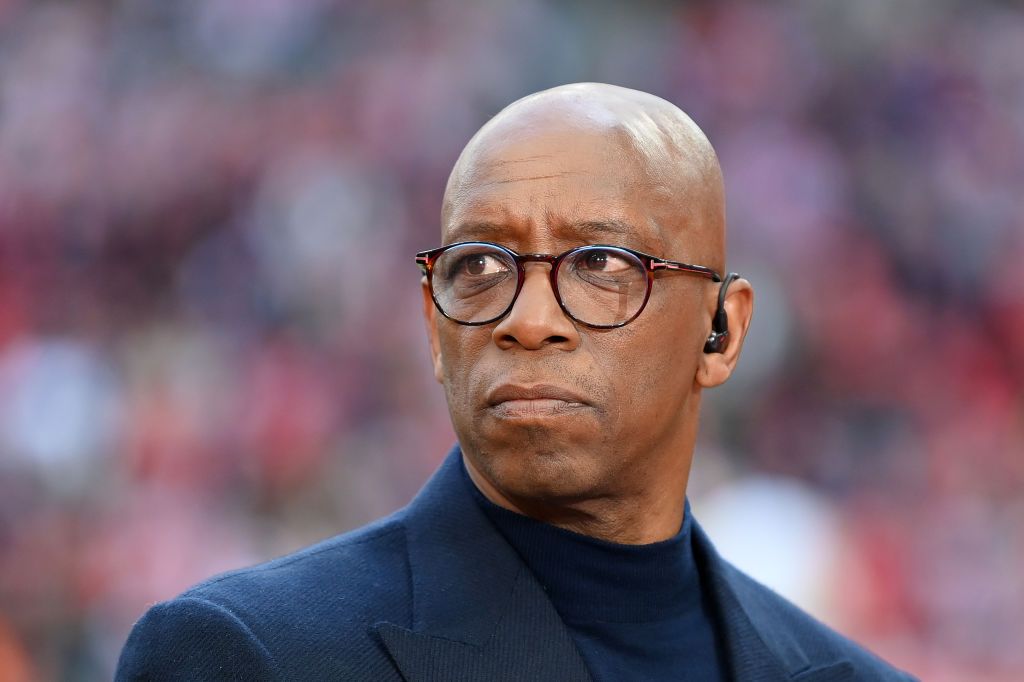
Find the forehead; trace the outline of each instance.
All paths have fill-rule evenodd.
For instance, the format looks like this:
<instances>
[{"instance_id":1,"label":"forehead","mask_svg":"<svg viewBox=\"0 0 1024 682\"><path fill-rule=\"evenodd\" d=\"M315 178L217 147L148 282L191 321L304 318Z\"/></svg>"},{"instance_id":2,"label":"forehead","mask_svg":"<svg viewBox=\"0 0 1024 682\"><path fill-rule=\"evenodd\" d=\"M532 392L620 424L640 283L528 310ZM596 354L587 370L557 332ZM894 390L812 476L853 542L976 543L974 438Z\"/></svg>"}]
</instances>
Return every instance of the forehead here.
<instances>
[{"instance_id":1,"label":"forehead","mask_svg":"<svg viewBox=\"0 0 1024 682\"><path fill-rule=\"evenodd\" d=\"M559 243L613 243L660 251L665 245L664 233L669 215L663 215L671 194L642 154L624 134L575 128L543 131L520 130L483 140L461 159L446 196L442 227L444 244L478 238L501 242L520 248L538 249Z\"/></svg>"}]
</instances>

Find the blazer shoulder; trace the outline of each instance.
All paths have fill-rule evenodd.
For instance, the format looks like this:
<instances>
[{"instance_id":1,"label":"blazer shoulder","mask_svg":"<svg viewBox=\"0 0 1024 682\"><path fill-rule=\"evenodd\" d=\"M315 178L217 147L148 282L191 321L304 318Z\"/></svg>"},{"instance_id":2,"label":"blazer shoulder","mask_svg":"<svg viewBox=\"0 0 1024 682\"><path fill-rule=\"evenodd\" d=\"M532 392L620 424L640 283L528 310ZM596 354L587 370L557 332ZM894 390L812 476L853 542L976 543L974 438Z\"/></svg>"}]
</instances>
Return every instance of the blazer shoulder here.
<instances>
[{"instance_id":1,"label":"blazer shoulder","mask_svg":"<svg viewBox=\"0 0 1024 682\"><path fill-rule=\"evenodd\" d=\"M258 681L280 678L280 672L272 655L252 632L237 616L221 606L196 598L179 598L153 606L134 627L122 651L114 682L155 679L166 680L227 680L242 679Z\"/></svg>"},{"instance_id":2,"label":"blazer shoulder","mask_svg":"<svg viewBox=\"0 0 1024 682\"><path fill-rule=\"evenodd\" d=\"M912 681L916 678L898 669L866 649L815 618L791 602L730 564L724 561L724 567L741 607L754 625L765 644L785 658L806 657L814 667L816 661L846 660L852 668L855 676L850 679Z\"/></svg>"},{"instance_id":3,"label":"blazer shoulder","mask_svg":"<svg viewBox=\"0 0 1024 682\"><path fill-rule=\"evenodd\" d=\"M262 667L245 668L247 674L229 679L265 679L253 671L279 670L290 680L295 673L308 679L390 679L394 669L370 628L384 621L408 626L411 621L411 582L401 513L397 513L369 525L268 562L218 575L198 584L172 600L155 606L136 624L122 654L120 669L162 669L169 655L231 670L231 651L245 652ZM203 674L188 679L220 679L201 667L192 667ZM278 675L265 672L266 678L275 679Z\"/></svg>"},{"instance_id":4,"label":"blazer shoulder","mask_svg":"<svg viewBox=\"0 0 1024 682\"><path fill-rule=\"evenodd\" d=\"M371 524L264 563L215 576L185 592L182 597L196 597L227 606L247 622L264 623L269 627L294 627L302 623L329 621L336 625L383 621L403 623L410 621L411 580L402 515L397 513Z\"/></svg>"}]
</instances>

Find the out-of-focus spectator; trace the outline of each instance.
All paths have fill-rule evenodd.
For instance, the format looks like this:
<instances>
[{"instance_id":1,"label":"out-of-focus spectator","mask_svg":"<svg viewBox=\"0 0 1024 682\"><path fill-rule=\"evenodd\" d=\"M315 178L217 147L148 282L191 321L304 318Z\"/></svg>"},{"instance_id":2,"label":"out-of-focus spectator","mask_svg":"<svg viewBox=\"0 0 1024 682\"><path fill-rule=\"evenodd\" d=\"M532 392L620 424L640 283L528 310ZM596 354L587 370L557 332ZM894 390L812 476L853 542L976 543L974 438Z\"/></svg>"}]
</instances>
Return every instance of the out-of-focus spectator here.
<instances>
[{"instance_id":1,"label":"out-of-focus spectator","mask_svg":"<svg viewBox=\"0 0 1024 682\"><path fill-rule=\"evenodd\" d=\"M794 513L777 545L820 537L821 568L803 585L829 584L826 615L893 661L927 679L1012 680L1024 673L1024 263L1024 11L1006 2L974 2L618 3L396 1L365 6L328 0L244 0L44 3L0 1L0 670L7 680L108 678L128 628L147 605L219 570L270 557L359 524L403 504L448 448L452 435L427 359L413 251L435 244L444 176L462 143L498 107L520 94L571 80L607 80L656 92L690 111L718 145L729 190L731 267L753 276L760 298L743 365L735 381L709 397L698 461L711 493L760 479L767 508L734 513ZM737 546L756 547L738 523Z\"/></svg>"}]
</instances>

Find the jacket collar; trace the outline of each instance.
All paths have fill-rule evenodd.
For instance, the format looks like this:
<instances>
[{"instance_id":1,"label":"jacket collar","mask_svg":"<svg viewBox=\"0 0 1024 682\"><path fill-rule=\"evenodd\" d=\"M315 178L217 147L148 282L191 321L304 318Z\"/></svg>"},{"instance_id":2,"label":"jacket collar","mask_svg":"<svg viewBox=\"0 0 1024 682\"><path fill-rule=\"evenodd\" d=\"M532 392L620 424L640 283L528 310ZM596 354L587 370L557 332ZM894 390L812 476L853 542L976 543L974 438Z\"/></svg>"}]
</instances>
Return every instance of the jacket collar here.
<instances>
[{"instance_id":1,"label":"jacket collar","mask_svg":"<svg viewBox=\"0 0 1024 682\"><path fill-rule=\"evenodd\" d=\"M407 682L437 679L470 679L503 680L546 679L584 682L591 679L570 635L539 583L480 509L459 472L461 452L457 445L404 512L412 585L412 628L384 622L374 627ZM769 604L763 603L763 588L755 585L719 556L705 533L695 521L693 529L697 563L715 605L733 680L824 682L853 679L853 667L846 661L813 661L797 641L777 628Z\"/></svg>"},{"instance_id":2,"label":"jacket collar","mask_svg":"<svg viewBox=\"0 0 1024 682\"><path fill-rule=\"evenodd\" d=\"M799 680L803 682L838 682L855 679L854 668L847 660L813 660L787 629L780 627L776 612L782 600L764 601L769 589L755 583L722 558L695 519L693 527L695 554L702 581L710 591L719 621L719 631L723 638L731 673L735 680Z\"/></svg>"},{"instance_id":3,"label":"jacket collar","mask_svg":"<svg viewBox=\"0 0 1024 682\"><path fill-rule=\"evenodd\" d=\"M457 446L404 512L412 585L412 629L388 623L378 624L375 629L407 681L450 679L511 680L538 679L586 682L591 679L570 635L541 586L486 517L461 478L461 452Z\"/></svg>"}]
</instances>

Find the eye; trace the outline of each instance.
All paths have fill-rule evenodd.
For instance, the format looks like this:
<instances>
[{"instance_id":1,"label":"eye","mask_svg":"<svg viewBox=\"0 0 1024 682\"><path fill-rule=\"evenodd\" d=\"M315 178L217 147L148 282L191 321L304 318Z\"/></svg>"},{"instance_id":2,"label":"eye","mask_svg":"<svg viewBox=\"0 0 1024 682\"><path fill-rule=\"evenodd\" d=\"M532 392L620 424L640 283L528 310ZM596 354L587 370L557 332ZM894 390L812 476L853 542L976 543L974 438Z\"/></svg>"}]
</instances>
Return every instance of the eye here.
<instances>
[{"instance_id":1,"label":"eye","mask_svg":"<svg viewBox=\"0 0 1024 682\"><path fill-rule=\"evenodd\" d=\"M620 273L631 269L635 265L623 254L619 254L614 251L608 250L593 249L585 252L578 265L579 269L586 271L593 272Z\"/></svg>"},{"instance_id":2,"label":"eye","mask_svg":"<svg viewBox=\"0 0 1024 682\"><path fill-rule=\"evenodd\" d=\"M506 253L486 246L467 245L457 247L443 254L438 263L438 271L435 275L445 280L458 283L463 286L477 286L484 282L490 282L496 278L503 278L516 271L515 265Z\"/></svg>"},{"instance_id":3,"label":"eye","mask_svg":"<svg viewBox=\"0 0 1024 682\"><path fill-rule=\"evenodd\" d=\"M466 274L475 276L493 274L503 272L508 269L506 264L499 258L494 255L485 253L468 254L459 262L457 272L462 272Z\"/></svg>"}]
</instances>

